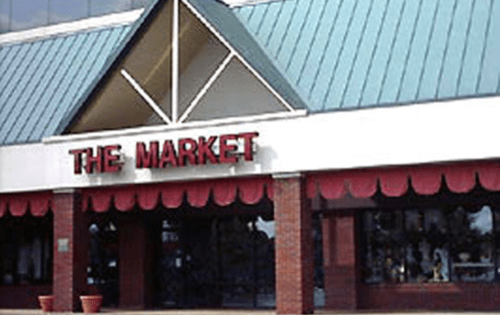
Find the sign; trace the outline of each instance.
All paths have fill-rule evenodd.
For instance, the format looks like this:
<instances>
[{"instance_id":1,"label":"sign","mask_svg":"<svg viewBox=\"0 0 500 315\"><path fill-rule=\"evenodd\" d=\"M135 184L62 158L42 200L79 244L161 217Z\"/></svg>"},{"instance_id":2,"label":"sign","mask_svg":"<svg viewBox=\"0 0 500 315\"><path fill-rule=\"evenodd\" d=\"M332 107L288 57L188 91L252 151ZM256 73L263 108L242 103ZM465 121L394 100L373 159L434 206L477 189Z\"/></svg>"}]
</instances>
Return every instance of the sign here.
<instances>
[{"instance_id":1,"label":"sign","mask_svg":"<svg viewBox=\"0 0 500 315\"><path fill-rule=\"evenodd\" d=\"M183 167L188 165L223 164L233 164L239 162L241 155L244 161L253 161L254 153L254 139L260 135L256 132L247 132L249 133L232 134L228 134L217 136L211 136L207 138L202 136L197 139L189 138L181 138L175 143L171 140L166 140L160 145L160 141L151 141L148 148L144 142L136 142L136 169L160 169L168 167ZM76 149L68 151L74 158L74 174L82 174L84 169L87 174L100 173L115 173L121 171L124 161L121 151L121 145L110 145L108 146L98 146L95 155L93 148Z\"/></svg>"},{"instance_id":2,"label":"sign","mask_svg":"<svg viewBox=\"0 0 500 315\"><path fill-rule=\"evenodd\" d=\"M69 250L69 239L67 238L58 238L57 241L57 248L58 252L68 252Z\"/></svg>"}]
</instances>

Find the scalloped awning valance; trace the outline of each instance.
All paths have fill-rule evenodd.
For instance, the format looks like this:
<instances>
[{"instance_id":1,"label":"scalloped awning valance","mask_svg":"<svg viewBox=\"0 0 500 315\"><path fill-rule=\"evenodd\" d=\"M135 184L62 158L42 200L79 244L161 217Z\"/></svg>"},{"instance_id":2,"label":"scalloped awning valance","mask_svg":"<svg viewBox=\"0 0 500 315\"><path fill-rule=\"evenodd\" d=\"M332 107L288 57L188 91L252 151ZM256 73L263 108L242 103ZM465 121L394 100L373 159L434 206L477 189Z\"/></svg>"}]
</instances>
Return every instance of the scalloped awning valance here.
<instances>
[{"instance_id":1,"label":"scalloped awning valance","mask_svg":"<svg viewBox=\"0 0 500 315\"><path fill-rule=\"evenodd\" d=\"M308 197L312 198L318 194L327 199L339 199L349 194L355 198L370 198L380 189L381 193L389 197L398 197L403 195L411 188L419 195L434 195L445 185L453 193L468 193L478 185L489 191L500 191L500 161L473 162L365 169L322 172L308 175L306 179ZM211 198L216 205L227 206L237 199L248 205L256 204L265 196L272 200L274 193L273 180L271 176L251 178L233 178L187 182L166 183L90 188L82 190L82 209L103 212L107 211L113 207L120 211L129 211L137 207L144 210L153 210L160 204L169 209L178 208L185 198L192 207L203 208ZM22 216L28 213L36 217L44 216L51 207L53 195L52 191L0 195L0 217L9 212L14 216Z\"/></svg>"}]
</instances>

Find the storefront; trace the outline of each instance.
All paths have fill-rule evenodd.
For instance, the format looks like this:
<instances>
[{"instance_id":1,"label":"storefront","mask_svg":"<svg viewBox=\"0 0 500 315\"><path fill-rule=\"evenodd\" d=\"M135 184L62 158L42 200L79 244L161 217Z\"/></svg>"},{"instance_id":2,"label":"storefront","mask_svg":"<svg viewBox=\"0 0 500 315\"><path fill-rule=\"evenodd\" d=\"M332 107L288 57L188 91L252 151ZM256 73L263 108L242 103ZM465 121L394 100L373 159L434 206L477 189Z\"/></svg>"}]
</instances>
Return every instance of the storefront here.
<instances>
[{"instance_id":1,"label":"storefront","mask_svg":"<svg viewBox=\"0 0 500 315\"><path fill-rule=\"evenodd\" d=\"M0 307L36 307L36 296L53 293L58 312L79 309L79 295L100 292L107 306L125 308L276 308L278 313L312 313L316 307L334 310L370 309L495 310L500 298L500 148L496 145L500 64L498 44L500 1L480 3L458 0L454 5L437 1L358 1L310 0L264 1L232 7L215 0L154 1L143 11L114 16L115 22L86 21L84 31L66 25L67 31L46 37L0 45L1 91L0 204Z\"/></svg>"}]
</instances>

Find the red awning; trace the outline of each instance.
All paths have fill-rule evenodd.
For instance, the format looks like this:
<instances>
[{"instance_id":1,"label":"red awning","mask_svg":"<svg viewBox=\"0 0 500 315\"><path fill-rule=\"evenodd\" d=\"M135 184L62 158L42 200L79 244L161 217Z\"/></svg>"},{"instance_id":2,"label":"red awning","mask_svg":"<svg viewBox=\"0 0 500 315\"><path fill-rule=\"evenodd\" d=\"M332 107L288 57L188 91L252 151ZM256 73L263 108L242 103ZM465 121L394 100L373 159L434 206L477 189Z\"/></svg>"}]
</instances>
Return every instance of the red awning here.
<instances>
[{"instance_id":1,"label":"red awning","mask_svg":"<svg viewBox=\"0 0 500 315\"><path fill-rule=\"evenodd\" d=\"M171 209L179 207L182 203L186 194L188 203L194 207L200 208L205 206L212 195L213 202L220 206L227 206L239 198L243 203L251 205L257 203L263 198L265 193L271 200L273 196L273 183L271 177L263 177L261 178L229 179L211 180L191 182L175 183L163 183L143 185L136 185L117 187L106 187L86 189L82 192L82 206L84 210L92 209L93 211L102 212L109 210L112 205L119 211L130 211L136 206L144 210L154 210L160 202L165 207Z\"/></svg>"},{"instance_id":2,"label":"red awning","mask_svg":"<svg viewBox=\"0 0 500 315\"><path fill-rule=\"evenodd\" d=\"M427 165L400 167L326 172L310 175L307 182L308 197L312 198L319 192L325 199L338 199L348 194L356 198L367 198L373 196L379 186L382 193L389 197L399 197L406 193L410 185L417 194L424 195L432 195L437 193L444 183L450 191L456 193L468 193L476 186L476 177L484 189L491 191L500 191L500 162L496 161L487 162L477 162L440 165Z\"/></svg>"},{"instance_id":3,"label":"red awning","mask_svg":"<svg viewBox=\"0 0 500 315\"><path fill-rule=\"evenodd\" d=\"M477 162L435 165L428 165L325 172L312 174L307 177L307 187L308 197L312 198L319 192L325 199L338 199L348 194L356 198L367 198L373 196L379 188L384 195L391 197L403 196L411 186L417 194L424 195L436 194L444 184L453 193L468 193L479 183L485 189L491 191L500 191L500 161L488 161L486 162ZM110 187L89 188L82 191L82 206L84 211L91 209L97 212L106 212L113 206L120 211L129 211L137 207L144 210L153 210L161 203L164 207L172 209L180 206L186 195L188 203L194 207L204 207L211 196L214 203L220 206L226 206L238 199L249 205L258 203L266 194L272 200L274 192L272 177L267 177L211 180L176 183L164 183ZM0 218L9 211L13 216L22 216L28 213L38 217L45 215L51 206L53 192L31 192L25 193L0 195Z\"/></svg>"},{"instance_id":4,"label":"red awning","mask_svg":"<svg viewBox=\"0 0 500 315\"><path fill-rule=\"evenodd\" d=\"M8 210L12 215L17 217L22 216L28 213L28 210L34 217L41 217L45 215L49 210L52 199L52 192L33 192L31 193L26 193L12 194L0 195L0 217L6 214Z\"/></svg>"}]
</instances>

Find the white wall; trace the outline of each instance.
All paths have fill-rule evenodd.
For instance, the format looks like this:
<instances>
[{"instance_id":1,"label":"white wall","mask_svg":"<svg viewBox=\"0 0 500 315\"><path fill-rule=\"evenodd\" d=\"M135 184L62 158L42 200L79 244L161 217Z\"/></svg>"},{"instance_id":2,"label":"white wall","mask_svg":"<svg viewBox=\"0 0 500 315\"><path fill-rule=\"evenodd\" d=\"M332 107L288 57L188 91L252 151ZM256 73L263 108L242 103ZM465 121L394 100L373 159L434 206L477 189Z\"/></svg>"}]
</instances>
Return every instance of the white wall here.
<instances>
[{"instance_id":1,"label":"white wall","mask_svg":"<svg viewBox=\"0 0 500 315\"><path fill-rule=\"evenodd\" d=\"M403 165L434 162L500 158L499 134L500 98L496 97L415 105L318 114L294 118L231 123L208 126L195 126L179 128L168 126L157 126L126 130L49 138L43 144L0 147L0 192L6 192L103 185L200 179L208 178L325 170L394 165ZM183 168L159 170L135 170L135 143L162 140L245 132L257 131L261 134L257 140L258 148L254 162L241 162L236 165L220 165L190 166ZM67 152L71 149L112 144L121 144L127 156L127 164L120 174L73 175L73 157Z\"/></svg>"}]
</instances>

